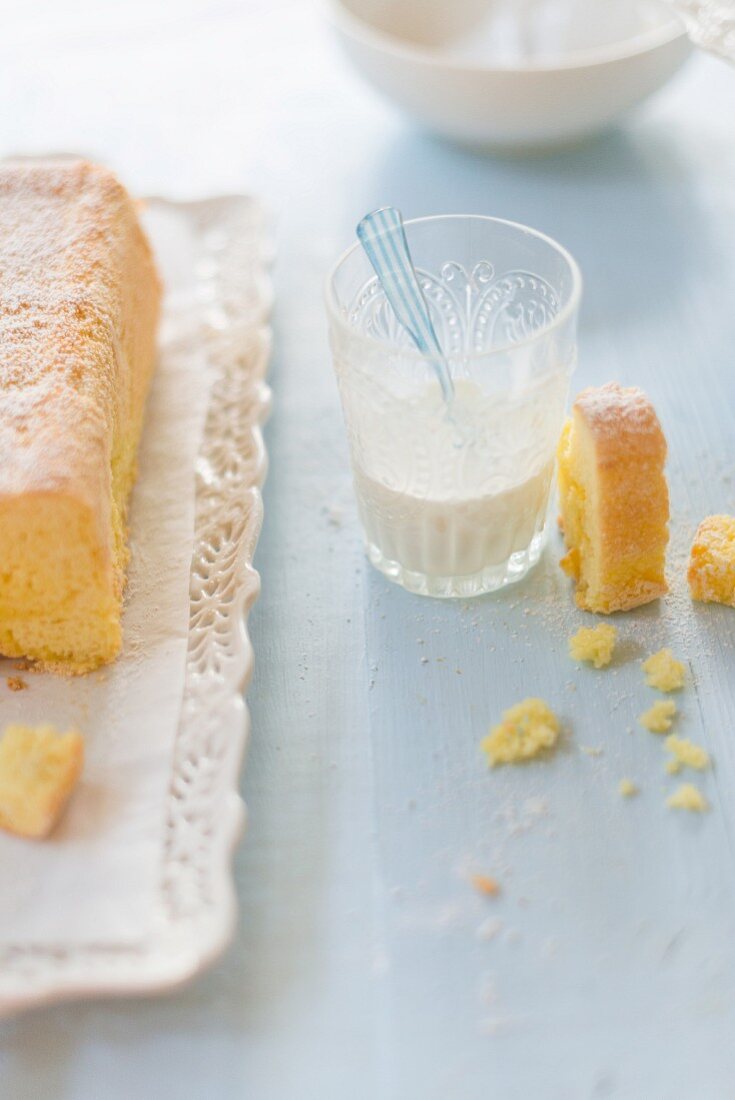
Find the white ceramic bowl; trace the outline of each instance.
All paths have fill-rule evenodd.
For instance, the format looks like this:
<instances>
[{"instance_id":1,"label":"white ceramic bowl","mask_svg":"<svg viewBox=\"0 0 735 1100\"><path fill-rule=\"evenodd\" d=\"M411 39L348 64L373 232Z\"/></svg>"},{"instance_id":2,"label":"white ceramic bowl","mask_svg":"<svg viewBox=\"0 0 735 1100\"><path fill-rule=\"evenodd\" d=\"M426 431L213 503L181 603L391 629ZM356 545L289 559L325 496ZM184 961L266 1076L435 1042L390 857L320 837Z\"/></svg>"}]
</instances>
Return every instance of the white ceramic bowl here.
<instances>
[{"instance_id":1,"label":"white ceramic bowl","mask_svg":"<svg viewBox=\"0 0 735 1100\"><path fill-rule=\"evenodd\" d=\"M663 85L684 62L691 48L679 21L654 0L329 0L333 24L346 52L358 70L377 89L429 129L464 144L522 150L573 142L597 131Z\"/></svg>"}]
</instances>

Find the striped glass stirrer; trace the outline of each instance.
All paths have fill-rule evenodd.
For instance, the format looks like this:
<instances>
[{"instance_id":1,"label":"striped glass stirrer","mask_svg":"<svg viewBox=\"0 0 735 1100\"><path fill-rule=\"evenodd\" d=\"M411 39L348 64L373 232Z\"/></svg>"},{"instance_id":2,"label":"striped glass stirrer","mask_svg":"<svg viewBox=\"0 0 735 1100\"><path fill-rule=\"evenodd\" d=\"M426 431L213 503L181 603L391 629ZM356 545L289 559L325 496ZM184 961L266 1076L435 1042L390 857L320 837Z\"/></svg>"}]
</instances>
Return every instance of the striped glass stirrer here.
<instances>
[{"instance_id":1,"label":"striped glass stirrer","mask_svg":"<svg viewBox=\"0 0 735 1100\"><path fill-rule=\"evenodd\" d=\"M432 323L427 305L412 262L401 213L395 207L383 207L366 215L357 226L357 235L375 271L385 295L397 318L417 348L429 361L438 379L447 406L451 408L454 395L454 387L448 365Z\"/></svg>"}]
</instances>

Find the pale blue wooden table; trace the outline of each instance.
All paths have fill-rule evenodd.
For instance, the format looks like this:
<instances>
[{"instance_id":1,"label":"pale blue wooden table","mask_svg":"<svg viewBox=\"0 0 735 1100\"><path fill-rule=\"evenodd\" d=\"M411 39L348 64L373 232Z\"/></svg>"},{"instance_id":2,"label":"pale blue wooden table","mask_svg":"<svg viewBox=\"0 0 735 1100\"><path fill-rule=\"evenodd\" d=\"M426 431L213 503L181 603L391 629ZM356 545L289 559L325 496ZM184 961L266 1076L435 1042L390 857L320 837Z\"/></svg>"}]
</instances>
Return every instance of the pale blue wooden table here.
<instances>
[{"instance_id":1,"label":"pale blue wooden table","mask_svg":"<svg viewBox=\"0 0 735 1100\"><path fill-rule=\"evenodd\" d=\"M700 515L735 506L735 73L701 57L621 130L561 156L510 161L478 158L420 135L362 87L335 52L315 11L299 0L235 2L132 3L59 5L33 0L5 20L0 50L0 152L83 149L111 162L138 192L260 191L278 214L276 341L265 526L258 554L264 592L251 621L258 667L250 695L254 731L244 782L251 826L236 860L241 919L233 948L211 973L190 987L160 1000L62 1006L0 1026L0 1095L6 1100L582 1100L725 1100L735 1095L735 613L722 608L692 612L681 583L683 552ZM579 259L586 279L576 386L617 378L649 389L668 433L674 514L673 597L621 621L627 659L603 675L577 670L566 656L566 635L579 620L556 564L557 544L525 587L472 605L427 603L393 588L362 560L321 305L321 282L331 258L349 242L357 216L382 202L400 205L406 215L473 210L527 222L562 240ZM711 749L717 768L701 782L714 808L703 820L668 813L661 743L635 725L648 700L636 659L667 641L690 662L693 683L682 697L681 730ZM488 774L477 741L503 707L532 692L556 705L572 730L567 748L547 764ZM465 880L468 869L496 873L504 889L495 902L477 897ZM616 794L623 774L639 782L642 796L629 804Z\"/></svg>"}]
</instances>

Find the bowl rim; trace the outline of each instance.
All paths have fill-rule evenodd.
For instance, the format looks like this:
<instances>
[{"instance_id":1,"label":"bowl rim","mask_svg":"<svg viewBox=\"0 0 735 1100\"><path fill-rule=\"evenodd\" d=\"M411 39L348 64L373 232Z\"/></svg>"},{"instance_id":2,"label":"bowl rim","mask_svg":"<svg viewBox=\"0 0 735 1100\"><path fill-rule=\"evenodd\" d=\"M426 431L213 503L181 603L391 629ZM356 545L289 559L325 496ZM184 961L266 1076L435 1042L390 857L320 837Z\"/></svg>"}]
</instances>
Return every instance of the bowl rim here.
<instances>
[{"instance_id":1,"label":"bowl rim","mask_svg":"<svg viewBox=\"0 0 735 1100\"><path fill-rule=\"evenodd\" d=\"M523 74L559 72L589 68L631 59L687 38L685 27L679 17L673 12L667 20L632 37L604 46L523 64L481 64L457 61L438 50L433 50L405 41L379 29L347 8L344 0L324 0L334 26L347 35L400 60L413 62L432 68L459 73L486 74Z\"/></svg>"},{"instance_id":2,"label":"bowl rim","mask_svg":"<svg viewBox=\"0 0 735 1100\"><path fill-rule=\"evenodd\" d=\"M579 308L583 289L583 277L578 263L567 249L551 236L522 223L488 215L468 213L444 213L407 219L404 223L406 227L427 222L468 219L487 222L521 231L547 244L567 262L571 273L572 285L568 300L552 320L521 340L512 341L481 351L462 352L445 356L450 361L472 362L485 359L529 345L545 337L565 324ZM356 241L341 253L329 269L324 282L324 298L329 322L354 341L368 346L374 350L380 349L399 353L402 359L417 362L425 362L427 357L422 353L392 341L379 339L358 330L346 321L334 288L334 279L341 266L354 253L362 248L360 242Z\"/></svg>"}]
</instances>

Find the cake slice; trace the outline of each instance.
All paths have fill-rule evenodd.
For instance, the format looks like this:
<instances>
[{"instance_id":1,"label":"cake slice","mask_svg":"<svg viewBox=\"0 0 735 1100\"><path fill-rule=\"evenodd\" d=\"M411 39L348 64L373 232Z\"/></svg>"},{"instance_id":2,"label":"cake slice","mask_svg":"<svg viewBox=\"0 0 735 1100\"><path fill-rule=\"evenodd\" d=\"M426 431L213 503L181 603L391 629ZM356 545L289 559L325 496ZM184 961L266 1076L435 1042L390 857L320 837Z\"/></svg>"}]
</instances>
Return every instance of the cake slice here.
<instances>
[{"instance_id":1,"label":"cake slice","mask_svg":"<svg viewBox=\"0 0 735 1100\"><path fill-rule=\"evenodd\" d=\"M558 478L562 526L568 550L560 565L577 582L576 601L580 608L600 614L629 609L652 601L668 592L664 573L669 513L668 491L664 473L667 445L653 406L640 388L624 388L614 383L585 390L578 396L563 431L558 450Z\"/></svg>"},{"instance_id":2,"label":"cake slice","mask_svg":"<svg viewBox=\"0 0 735 1100\"><path fill-rule=\"evenodd\" d=\"M81 160L0 163L0 654L27 657L64 672L81 673L114 659L121 646L121 605L126 561L125 520L128 497L136 473L136 454L155 357L155 337L161 290L149 245L140 226L133 200L109 171Z\"/></svg>"}]
</instances>

